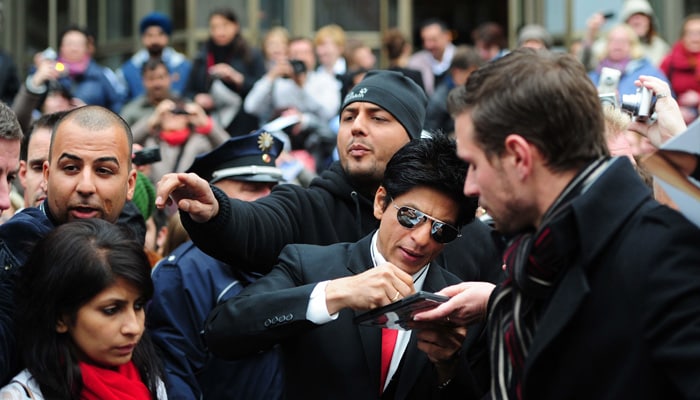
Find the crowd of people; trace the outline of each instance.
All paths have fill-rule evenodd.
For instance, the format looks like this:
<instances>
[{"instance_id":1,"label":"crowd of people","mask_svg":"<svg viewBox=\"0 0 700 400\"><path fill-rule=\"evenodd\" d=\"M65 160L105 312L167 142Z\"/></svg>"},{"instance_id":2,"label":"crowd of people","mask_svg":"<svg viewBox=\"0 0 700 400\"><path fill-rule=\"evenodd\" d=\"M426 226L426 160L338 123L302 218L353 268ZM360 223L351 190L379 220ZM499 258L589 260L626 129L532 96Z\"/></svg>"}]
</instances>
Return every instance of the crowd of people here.
<instances>
[{"instance_id":1,"label":"crowd of people","mask_svg":"<svg viewBox=\"0 0 700 400\"><path fill-rule=\"evenodd\" d=\"M684 22L682 38L670 48L659 35L653 10L646 0L627 0L617 23L602 35L606 15L591 15L580 49L572 53L554 50L554 38L539 24L521 28L516 48L508 49L503 27L489 21L473 30L473 45L455 45L448 24L427 18L419 27L422 49L415 51L399 29L386 30L381 43L390 65L380 70L374 51L333 24L320 28L314 38L293 37L281 26L268 31L259 50L242 36L238 15L230 8L215 8L209 15L209 36L193 60L171 48L172 20L157 11L144 16L139 26L142 47L115 72L93 60L96 44L89 31L71 25L60 37L59 51L39 53L24 82L0 83L0 213L0 373L0 399L427 399L696 398L700 357L700 230L669 202L641 161L697 118L700 94L696 73L700 17L691 14ZM445 296L432 309L412 311L407 321L390 312L368 324L357 323L361 314L427 293ZM700 148L661 156L684 175L700 181ZM650 93L651 118L622 106L622 97Z\"/></svg>"}]
</instances>

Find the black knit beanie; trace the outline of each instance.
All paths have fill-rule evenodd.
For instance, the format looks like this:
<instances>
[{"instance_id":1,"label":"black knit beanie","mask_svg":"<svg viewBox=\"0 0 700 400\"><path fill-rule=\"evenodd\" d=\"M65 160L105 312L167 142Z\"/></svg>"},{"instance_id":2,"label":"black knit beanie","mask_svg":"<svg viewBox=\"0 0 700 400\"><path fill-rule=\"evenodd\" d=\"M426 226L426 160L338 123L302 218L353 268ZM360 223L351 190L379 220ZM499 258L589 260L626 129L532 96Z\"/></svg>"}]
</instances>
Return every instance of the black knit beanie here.
<instances>
[{"instance_id":1,"label":"black knit beanie","mask_svg":"<svg viewBox=\"0 0 700 400\"><path fill-rule=\"evenodd\" d=\"M364 79L355 86L346 96L340 110L355 102L368 102L379 106L390 113L403 125L411 139L420 138L426 112L427 97L422 88L411 79L399 72L384 70L374 70L367 73Z\"/></svg>"}]
</instances>

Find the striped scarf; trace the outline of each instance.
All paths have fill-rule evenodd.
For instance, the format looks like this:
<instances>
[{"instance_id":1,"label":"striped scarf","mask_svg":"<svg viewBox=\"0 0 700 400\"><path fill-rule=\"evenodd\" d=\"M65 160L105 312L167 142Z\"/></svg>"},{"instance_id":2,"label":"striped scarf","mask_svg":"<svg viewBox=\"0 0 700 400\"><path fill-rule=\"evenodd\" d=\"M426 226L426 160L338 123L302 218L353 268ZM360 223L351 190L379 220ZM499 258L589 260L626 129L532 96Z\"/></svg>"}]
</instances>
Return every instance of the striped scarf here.
<instances>
[{"instance_id":1,"label":"striped scarf","mask_svg":"<svg viewBox=\"0 0 700 400\"><path fill-rule=\"evenodd\" d=\"M605 169L609 164L602 158L588 165L569 183L546 213L538 230L524 233L513 238L504 253L507 277L497 290L491 299L488 318L489 341L492 374L491 395L492 399L522 399L522 380L525 362L539 322L558 280L576 249L575 226L570 205Z\"/></svg>"}]
</instances>

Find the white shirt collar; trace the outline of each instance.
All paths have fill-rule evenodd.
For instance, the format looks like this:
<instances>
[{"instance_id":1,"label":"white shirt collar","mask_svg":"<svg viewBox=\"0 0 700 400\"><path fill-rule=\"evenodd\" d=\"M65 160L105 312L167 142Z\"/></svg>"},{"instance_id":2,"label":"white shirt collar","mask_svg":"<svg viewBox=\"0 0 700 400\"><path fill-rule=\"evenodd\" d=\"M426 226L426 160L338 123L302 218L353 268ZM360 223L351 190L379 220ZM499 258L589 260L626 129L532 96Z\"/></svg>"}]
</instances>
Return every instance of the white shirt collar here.
<instances>
[{"instance_id":1,"label":"white shirt collar","mask_svg":"<svg viewBox=\"0 0 700 400\"><path fill-rule=\"evenodd\" d=\"M378 229L373 235L371 240L370 251L372 258L373 263L375 267L382 264L388 262L385 258L380 252L377 246L378 234ZM414 282L414 289L418 291L422 290L423 284L425 280L430 263L428 263L414 274L412 275Z\"/></svg>"}]
</instances>

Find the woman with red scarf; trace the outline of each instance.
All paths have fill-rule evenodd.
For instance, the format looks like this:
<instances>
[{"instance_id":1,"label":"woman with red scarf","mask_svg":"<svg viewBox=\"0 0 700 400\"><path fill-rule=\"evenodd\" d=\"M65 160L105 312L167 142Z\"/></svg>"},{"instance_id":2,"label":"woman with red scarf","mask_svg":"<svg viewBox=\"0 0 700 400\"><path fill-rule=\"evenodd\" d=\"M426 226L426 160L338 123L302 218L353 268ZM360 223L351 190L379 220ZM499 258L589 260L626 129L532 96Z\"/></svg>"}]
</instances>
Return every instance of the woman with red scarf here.
<instances>
[{"instance_id":1,"label":"woman with red scarf","mask_svg":"<svg viewBox=\"0 0 700 400\"><path fill-rule=\"evenodd\" d=\"M242 106L246 96L257 80L265 74L266 70L262 53L248 44L240 33L240 25L234 11L228 8L219 8L212 11L209 16L209 27L210 37L194 61L185 93L186 97L191 98L214 117L215 121L232 135L242 135L258 128L258 118L245 112Z\"/></svg>"},{"instance_id":2,"label":"woman with red scarf","mask_svg":"<svg viewBox=\"0 0 700 400\"><path fill-rule=\"evenodd\" d=\"M18 350L25 369L0 391L0 399L162 400L167 399L157 354L151 341L145 334L145 306L153 294L150 265L141 245L123 228L100 219L88 219L64 224L58 227L37 244L19 277L16 314L19 343Z\"/></svg>"},{"instance_id":3,"label":"woman with red scarf","mask_svg":"<svg viewBox=\"0 0 700 400\"><path fill-rule=\"evenodd\" d=\"M165 173L178 172L184 172L194 161L196 156L210 151L227 140L229 136L197 103L180 100L165 99L158 103L153 112L146 120L147 131L134 126L134 142L147 147L156 147L160 148L161 161L151 164L149 177L155 184Z\"/></svg>"},{"instance_id":4,"label":"woman with red scarf","mask_svg":"<svg viewBox=\"0 0 700 400\"><path fill-rule=\"evenodd\" d=\"M687 124L697 118L700 104L700 14L691 14L684 20L681 37L673 46L670 52L663 60L660 67L670 81L672 89L676 96Z\"/></svg>"}]
</instances>

